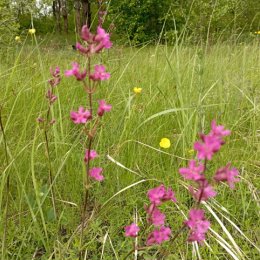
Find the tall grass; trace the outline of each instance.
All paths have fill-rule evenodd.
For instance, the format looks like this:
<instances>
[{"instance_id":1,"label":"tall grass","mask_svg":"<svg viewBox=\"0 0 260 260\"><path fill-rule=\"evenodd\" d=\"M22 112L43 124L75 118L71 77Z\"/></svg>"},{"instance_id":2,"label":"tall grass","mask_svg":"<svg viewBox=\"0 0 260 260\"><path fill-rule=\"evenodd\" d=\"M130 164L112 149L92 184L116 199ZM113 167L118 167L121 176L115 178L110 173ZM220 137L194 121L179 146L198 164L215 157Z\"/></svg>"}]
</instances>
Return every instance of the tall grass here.
<instances>
[{"instance_id":1,"label":"tall grass","mask_svg":"<svg viewBox=\"0 0 260 260\"><path fill-rule=\"evenodd\" d=\"M212 118L233 131L223 150L209 167L212 173L229 159L241 172L241 181L233 192L227 187L218 190L218 199L204 205L213 226L205 246L185 244L186 234L180 236L180 243L165 243L161 249L154 248L143 254L144 259L259 259L259 193L259 142L260 120L259 114L260 58L259 43L250 44L233 45L220 43L206 47L181 44L173 46L162 45L125 48L118 46L103 54L102 58L112 75L110 80L102 85L96 97L109 96L108 102L113 104L113 112L106 116L104 124L109 123L109 128L104 128L95 142L101 155L99 159L104 167L105 182L94 184L88 223L83 243L86 250L85 259L121 259L131 248L131 242L123 237L123 227L135 216L141 224L145 219L143 204L147 189L162 182L174 189L178 200L177 206L168 204L164 210L172 216L167 220L173 231L180 226L191 203L186 187L179 177L178 168L191 158L192 143L198 138L197 133L208 130ZM1 117L5 135L0 136L1 179L0 190L0 216L1 244L5 241L0 259L77 259L80 249L80 204L83 192L82 181L84 176L82 140L78 131L69 120L69 111L85 102L79 86L73 79L66 79L57 87L58 103L52 110L57 121L50 133L50 153L52 160L57 209L60 217L55 220L51 197L51 189L48 184L48 165L46 161L44 138L35 119L47 109L45 94L50 66L60 65L62 72L69 67L76 54L69 46L62 43L52 46L48 40L38 41L34 38L15 48L0 52L0 90ZM171 149L164 150L158 147L161 137L168 137L172 143ZM6 188L8 178L10 178L6 239L4 238L7 195ZM134 95L132 89L136 86L144 88L140 95ZM77 60L85 62L79 54ZM166 251L166 256L161 255Z\"/></svg>"}]
</instances>

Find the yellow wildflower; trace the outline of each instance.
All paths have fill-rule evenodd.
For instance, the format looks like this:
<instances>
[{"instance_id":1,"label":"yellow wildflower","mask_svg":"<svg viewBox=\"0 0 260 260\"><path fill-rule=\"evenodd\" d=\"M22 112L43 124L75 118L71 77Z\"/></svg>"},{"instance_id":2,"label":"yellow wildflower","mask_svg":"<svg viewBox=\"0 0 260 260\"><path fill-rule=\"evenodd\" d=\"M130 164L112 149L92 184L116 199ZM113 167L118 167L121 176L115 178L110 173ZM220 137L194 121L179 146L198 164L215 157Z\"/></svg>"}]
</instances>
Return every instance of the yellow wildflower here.
<instances>
[{"instance_id":1,"label":"yellow wildflower","mask_svg":"<svg viewBox=\"0 0 260 260\"><path fill-rule=\"evenodd\" d=\"M160 146L161 147L166 149L170 147L171 145L171 143L169 139L167 138L162 138L159 144Z\"/></svg>"},{"instance_id":2,"label":"yellow wildflower","mask_svg":"<svg viewBox=\"0 0 260 260\"><path fill-rule=\"evenodd\" d=\"M20 42L21 40L20 36L16 36L15 39L15 41Z\"/></svg>"},{"instance_id":3,"label":"yellow wildflower","mask_svg":"<svg viewBox=\"0 0 260 260\"><path fill-rule=\"evenodd\" d=\"M133 90L135 94L140 94L142 92L142 88L136 87L135 86Z\"/></svg>"},{"instance_id":4,"label":"yellow wildflower","mask_svg":"<svg viewBox=\"0 0 260 260\"><path fill-rule=\"evenodd\" d=\"M34 34L36 33L36 29L34 28L30 29L29 30L29 34L33 35Z\"/></svg>"}]
</instances>

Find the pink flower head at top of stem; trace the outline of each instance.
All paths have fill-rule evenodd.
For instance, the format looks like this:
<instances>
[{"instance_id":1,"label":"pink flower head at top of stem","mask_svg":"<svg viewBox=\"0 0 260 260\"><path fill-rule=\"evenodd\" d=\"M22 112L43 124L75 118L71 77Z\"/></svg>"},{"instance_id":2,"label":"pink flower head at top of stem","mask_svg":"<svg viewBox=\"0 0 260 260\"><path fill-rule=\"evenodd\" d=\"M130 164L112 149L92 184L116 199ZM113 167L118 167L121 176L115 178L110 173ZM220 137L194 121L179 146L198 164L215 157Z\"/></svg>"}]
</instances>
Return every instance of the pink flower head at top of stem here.
<instances>
[{"instance_id":1,"label":"pink flower head at top of stem","mask_svg":"<svg viewBox=\"0 0 260 260\"><path fill-rule=\"evenodd\" d=\"M230 132L232 131L224 129L224 126L220 125L217 125L215 120L213 120L211 124L211 130L210 135L212 135L220 138L221 139L226 136L228 136L232 133Z\"/></svg>"},{"instance_id":2,"label":"pink flower head at top of stem","mask_svg":"<svg viewBox=\"0 0 260 260\"><path fill-rule=\"evenodd\" d=\"M179 172L185 179L190 180L196 181L200 180L205 179L205 176L203 175L204 169L205 168L203 164L202 163L198 163L198 165L196 165L196 161L194 160L190 160L189 162L189 166L186 168L181 168L180 167Z\"/></svg>"},{"instance_id":3,"label":"pink flower head at top of stem","mask_svg":"<svg viewBox=\"0 0 260 260\"><path fill-rule=\"evenodd\" d=\"M161 226L160 228L153 231L149 234L146 242L147 246L149 246L155 244L161 244L165 241L169 240L171 235L171 229L169 227Z\"/></svg>"},{"instance_id":4,"label":"pink flower head at top of stem","mask_svg":"<svg viewBox=\"0 0 260 260\"><path fill-rule=\"evenodd\" d=\"M201 243L204 239L205 241L205 235L208 230L210 226L210 222L205 219L204 215L204 211L200 209L191 209L189 213L189 219L183 223L190 228L190 233L188 239L188 241L192 242L196 241Z\"/></svg>"},{"instance_id":5,"label":"pink flower head at top of stem","mask_svg":"<svg viewBox=\"0 0 260 260\"><path fill-rule=\"evenodd\" d=\"M99 181L103 181L104 177L101 173L102 173L103 169L99 167L95 167L91 169L90 168L89 175L89 176L95 180L101 182Z\"/></svg>"},{"instance_id":6,"label":"pink flower head at top of stem","mask_svg":"<svg viewBox=\"0 0 260 260\"><path fill-rule=\"evenodd\" d=\"M219 182L221 181L223 182L227 182L230 188L233 189L234 187L234 183L239 182L239 178L234 178L239 175L239 173L237 169L235 168L230 169L231 163L228 163L226 166L219 169L217 171L215 174L214 179Z\"/></svg>"},{"instance_id":7,"label":"pink flower head at top of stem","mask_svg":"<svg viewBox=\"0 0 260 260\"><path fill-rule=\"evenodd\" d=\"M189 190L192 195L198 202L205 201L212 197L215 197L217 193L216 192L213 188L207 181L208 180L203 180L198 182L200 186L199 186L198 190L194 191L196 190L191 186L190 185Z\"/></svg>"},{"instance_id":8,"label":"pink flower head at top of stem","mask_svg":"<svg viewBox=\"0 0 260 260\"><path fill-rule=\"evenodd\" d=\"M165 214L162 213L158 208L154 207L153 211L149 214L149 212L146 213L148 213L148 217L147 219L148 223L153 224L155 226L161 226L165 224L165 218L166 218Z\"/></svg>"},{"instance_id":9,"label":"pink flower head at top of stem","mask_svg":"<svg viewBox=\"0 0 260 260\"><path fill-rule=\"evenodd\" d=\"M86 69L81 72L80 71L79 64L77 62L73 62L72 65L72 69L70 70L66 70L65 72L65 76L69 77L71 76L75 76L77 80L81 81L84 80L87 74L87 73Z\"/></svg>"},{"instance_id":10,"label":"pink flower head at top of stem","mask_svg":"<svg viewBox=\"0 0 260 260\"><path fill-rule=\"evenodd\" d=\"M198 159L200 159L211 160L213 155L217 152L218 152L221 147L221 145L224 143L218 137L210 135L207 135L201 134L201 141L203 142L199 142L199 141L194 143L194 149L198 151Z\"/></svg>"},{"instance_id":11,"label":"pink flower head at top of stem","mask_svg":"<svg viewBox=\"0 0 260 260\"><path fill-rule=\"evenodd\" d=\"M89 120L93 117L92 116L89 110L85 109L83 108L85 107L79 107L78 112L72 111L70 112L70 116L72 120L75 124L84 124Z\"/></svg>"},{"instance_id":12,"label":"pink flower head at top of stem","mask_svg":"<svg viewBox=\"0 0 260 260\"><path fill-rule=\"evenodd\" d=\"M100 26L98 26L96 35L92 34L87 26L86 25L82 27L82 29L81 36L84 41L87 42L87 46L85 47L80 44L81 43L76 43L76 47L80 52L89 56L93 55L92 54L101 52L104 48L107 49L111 48L112 44L110 40L110 35Z\"/></svg>"},{"instance_id":13,"label":"pink flower head at top of stem","mask_svg":"<svg viewBox=\"0 0 260 260\"><path fill-rule=\"evenodd\" d=\"M95 72L91 74L90 75L90 79L92 79L94 81L99 81L106 80L110 78L110 73L109 73L105 71L105 67L102 65L95 65L94 70L95 68Z\"/></svg>"},{"instance_id":14,"label":"pink flower head at top of stem","mask_svg":"<svg viewBox=\"0 0 260 260\"><path fill-rule=\"evenodd\" d=\"M111 110L112 106L112 105L106 103L105 100L99 100L98 103L99 103L98 112L97 110L98 116L102 117L104 113L105 112L109 112Z\"/></svg>"},{"instance_id":15,"label":"pink flower head at top of stem","mask_svg":"<svg viewBox=\"0 0 260 260\"><path fill-rule=\"evenodd\" d=\"M147 194L149 199L152 204L159 205L163 202L166 201L171 200L174 202L176 202L176 199L174 193L170 188L167 191L164 185L160 185L160 186L149 190Z\"/></svg>"},{"instance_id":16,"label":"pink flower head at top of stem","mask_svg":"<svg viewBox=\"0 0 260 260\"><path fill-rule=\"evenodd\" d=\"M130 224L132 225L127 226L123 229L125 229L125 236L128 237L137 237L138 235L139 230L140 232L140 228L134 223Z\"/></svg>"},{"instance_id":17,"label":"pink flower head at top of stem","mask_svg":"<svg viewBox=\"0 0 260 260\"><path fill-rule=\"evenodd\" d=\"M92 160L96 158L97 156L98 158L98 155L96 151L94 150L90 150L89 152L88 148L85 153L84 161L87 162L90 160Z\"/></svg>"}]
</instances>

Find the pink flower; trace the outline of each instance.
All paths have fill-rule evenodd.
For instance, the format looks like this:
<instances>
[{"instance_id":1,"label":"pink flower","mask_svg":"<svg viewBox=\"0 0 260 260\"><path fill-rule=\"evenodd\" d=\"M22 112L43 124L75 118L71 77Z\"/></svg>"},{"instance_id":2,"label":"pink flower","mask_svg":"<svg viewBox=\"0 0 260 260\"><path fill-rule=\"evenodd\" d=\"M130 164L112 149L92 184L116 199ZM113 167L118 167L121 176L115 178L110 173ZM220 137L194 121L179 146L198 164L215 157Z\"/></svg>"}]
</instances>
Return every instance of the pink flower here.
<instances>
[{"instance_id":1,"label":"pink flower","mask_svg":"<svg viewBox=\"0 0 260 260\"><path fill-rule=\"evenodd\" d=\"M168 188L168 190L166 190L163 198L162 201L168 201L170 200L174 202L177 202L177 200L174 193L171 188Z\"/></svg>"},{"instance_id":2,"label":"pink flower","mask_svg":"<svg viewBox=\"0 0 260 260\"><path fill-rule=\"evenodd\" d=\"M203 242L201 241L205 240L205 234L209 228L210 226L210 222L205 219L204 215L204 211L199 209L191 209L189 213L189 219L183 223L191 229L190 234L188 238L188 241L192 242L196 241L198 242Z\"/></svg>"},{"instance_id":3,"label":"pink flower","mask_svg":"<svg viewBox=\"0 0 260 260\"><path fill-rule=\"evenodd\" d=\"M81 52L89 56L92 54L102 51L105 47L106 49L111 48L112 44L110 40L110 35L100 26L98 26L97 30L97 34L95 35L92 34L87 26L83 26L81 34L82 39L86 42L87 42L88 46L86 47L82 46L80 43L76 43L76 48Z\"/></svg>"},{"instance_id":4,"label":"pink flower","mask_svg":"<svg viewBox=\"0 0 260 260\"><path fill-rule=\"evenodd\" d=\"M110 40L110 36L104 29L99 26L97 28L97 33L95 37L95 41L99 42L100 44L97 48L97 49L101 49L104 48L108 49L112 47L112 44Z\"/></svg>"},{"instance_id":5,"label":"pink flower","mask_svg":"<svg viewBox=\"0 0 260 260\"><path fill-rule=\"evenodd\" d=\"M147 194L150 201L152 203L156 205L160 205L162 203L160 202L171 200L174 202L176 202L176 199L174 193L170 188L167 191L164 185L160 185L160 186L149 190Z\"/></svg>"},{"instance_id":6,"label":"pink flower","mask_svg":"<svg viewBox=\"0 0 260 260\"><path fill-rule=\"evenodd\" d=\"M57 96L53 95L52 90L49 89L46 94L46 98L48 99L50 104L52 104L57 100Z\"/></svg>"},{"instance_id":7,"label":"pink flower","mask_svg":"<svg viewBox=\"0 0 260 260\"><path fill-rule=\"evenodd\" d=\"M90 177L96 180L97 181L102 181L104 178L105 177L101 174L103 170L104 169L97 167L90 169L89 173Z\"/></svg>"},{"instance_id":8,"label":"pink flower","mask_svg":"<svg viewBox=\"0 0 260 260\"><path fill-rule=\"evenodd\" d=\"M89 112L86 108L86 111L83 107L79 107L79 108L78 112L72 111L71 110L70 116L72 120L75 124L85 124L88 120L92 118L90 111Z\"/></svg>"},{"instance_id":9,"label":"pink flower","mask_svg":"<svg viewBox=\"0 0 260 260\"><path fill-rule=\"evenodd\" d=\"M196 166L196 161L194 160L190 160L189 163L189 167L187 168L181 168L180 167L179 172L185 179L190 180L197 181L203 179L205 179L205 177L202 173L204 172L204 165L200 163Z\"/></svg>"},{"instance_id":10,"label":"pink flower","mask_svg":"<svg viewBox=\"0 0 260 260\"><path fill-rule=\"evenodd\" d=\"M212 197L215 197L217 193L215 191L211 185L210 186L206 180L202 180L204 181L201 181L200 186L196 192L192 186L189 187L190 194L191 193L196 200L200 202L201 201L205 201Z\"/></svg>"},{"instance_id":11,"label":"pink flower","mask_svg":"<svg viewBox=\"0 0 260 260\"><path fill-rule=\"evenodd\" d=\"M72 65L72 69L70 70L66 70L65 72L65 76L69 77L71 76L75 76L77 80L81 81L84 80L87 74L87 71L85 70L82 72L80 72L79 68L79 64L75 62L73 62Z\"/></svg>"},{"instance_id":12,"label":"pink flower","mask_svg":"<svg viewBox=\"0 0 260 260\"><path fill-rule=\"evenodd\" d=\"M218 137L209 135L203 135L202 133L201 138L202 142L195 142L194 147L194 149L198 151L198 159L204 159L211 160L213 155L221 148L221 146L223 143Z\"/></svg>"},{"instance_id":13,"label":"pink flower","mask_svg":"<svg viewBox=\"0 0 260 260\"><path fill-rule=\"evenodd\" d=\"M85 41L89 43L93 42L94 36L90 31L87 25L85 25L82 27L81 34L81 38Z\"/></svg>"},{"instance_id":14,"label":"pink flower","mask_svg":"<svg viewBox=\"0 0 260 260\"><path fill-rule=\"evenodd\" d=\"M160 185L160 186L149 190L147 194L148 197L151 203L156 205L160 205L165 193L165 189L164 185Z\"/></svg>"},{"instance_id":15,"label":"pink flower","mask_svg":"<svg viewBox=\"0 0 260 260\"><path fill-rule=\"evenodd\" d=\"M112 106L113 105L107 104L106 104L105 100L100 100L98 101L99 105L98 110L97 112L100 117L103 116L104 112L109 112L111 110Z\"/></svg>"},{"instance_id":16,"label":"pink flower","mask_svg":"<svg viewBox=\"0 0 260 260\"><path fill-rule=\"evenodd\" d=\"M168 227L163 226L158 229L155 230L149 234L147 239L146 244L149 246L155 244L160 244L164 242L165 241L169 240L171 235L171 229Z\"/></svg>"},{"instance_id":17,"label":"pink flower","mask_svg":"<svg viewBox=\"0 0 260 260\"><path fill-rule=\"evenodd\" d=\"M216 136L220 138L222 138L231 134L231 131L230 130L226 130L225 131L224 126L220 125L216 125L216 121L214 119L211 124L211 130L210 135L212 135Z\"/></svg>"},{"instance_id":18,"label":"pink flower","mask_svg":"<svg viewBox=\"0 0 260 260\"><path fill-rule=\"evenodd\" d=\"M105 71L105 67L102 65L95 65L95 72L92 74L90 74L90 79L94 80L92 81L106 80L110 78L110 73L108 73Z\"/></svg>"},{"instance_id":19,"label":"pink flower","mask_svg":"<svg viewBox=\"0 0 260 260\"><path fill-rule=\"evenodd\" d=\"M88 160L92 160L98 156L97 152L94 150L90 150L89 152L88 148L85 153L84 161L87 162Z\"/></svg>"},{"instance_id":20,"label":"pink flower","mask_svg":"<svg viewBox=\"0 0 260 260\"><path fill-rule=\"evenodd\" d=\"M58 67L56 67L54 71L51 67L50 70L50 72L53 77L53 78L48 80L49 84L53 87L57 86L60 83L61 79L60 72L60 68Z\"/></svg>"},{"instance_id":21,"label":"pink flower","mask_svg":"<svg viewBox=\"0 0 260 260\"><path fill-rule=\"evenodd\" d=\"M160 226L164 225L165 218L166 218L165 214L161 213L159 209L155 207L154 207L153 211L152 211L147 220L149 220L147 221L155 226Z\"/></svg>"},{"instance_id":22,"label":"pink flower","mask_svg":"<svg viewBox=\"0 0 260 260\"><path fill-rule=\"evenodd\" d=\"M127 226L123 229L125 229L125 236L128 237L135 237L137 236L140 229L135 223L130 224L132 225Z\"/></svg>"},{"instance_id":23,"label":"pink flower","mask_svg":"<svg viewBox=\"0 0 260 260\"><path fill-rule=\"evenodd\" d=\"M231 163L228 163L226 166L219 169L217 171L214 177L215 180L219 182L221 181L223 182L227 182L230 188L233 189L234 187L234 183L238 182L240 180L236 178L235 178L239 173L237 169L235 168L230 169Z\"/></svg>"},{"instance_id":24,"label":"pink flower","mask_svg":"<svg viewBox=\"0 0 260 260\"><path fill-rule=\"evenodd\" d=\"M50 72L53 77L59 77L60 75L60 68L57 66L54 71L51 67L50 69Z\"/></svg>"}]
</instances>

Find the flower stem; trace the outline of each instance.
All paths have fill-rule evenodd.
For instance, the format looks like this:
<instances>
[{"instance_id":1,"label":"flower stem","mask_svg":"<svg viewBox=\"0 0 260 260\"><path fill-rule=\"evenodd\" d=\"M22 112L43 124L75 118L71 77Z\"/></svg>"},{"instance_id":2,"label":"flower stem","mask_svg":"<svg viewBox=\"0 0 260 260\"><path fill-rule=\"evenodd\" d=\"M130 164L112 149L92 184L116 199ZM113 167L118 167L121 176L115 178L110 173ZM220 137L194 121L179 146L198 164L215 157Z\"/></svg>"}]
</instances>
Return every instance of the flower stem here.
<instances>
[{"instance_id":1,"label":"flower stem","mask_svg":"<svg viewBox=\"0 0 260 260\"><path fill-rule=\"evenodd\" d=\"M45 146L47 155L49 171L49 182L51 194L52 203L54 211L54 216L56 220L57 217L57 209L55 199L55 195L53 179L52 166L50 155L50 151L48 135L48 130L46 126L47 125L45 125L44 130ZM51 105L49 105L46 115L46 119L45 123L46 124L49 120L49 116L51 107Z\"/></svg>"},{"instance_id":2,"label":"flower stem","mask_svg":"<svg viewBox=\"0 0 260 260\"><path fill-rule=\"evenodd\" d=\"M3 236L2 251L2 256L5 257L4 251L6 248L6 241L8 226L8 221L9 205L9 201L10 183L10 178L8 174L7 178L6 187L6 197L7 195L5 209L4 230ZM0 106L0 127L2 132L4 145L5 154L6 164L9 165L8 153L7 148L7 144L5 132L2 120L2 116L1 111L2 113L2 109Z\"/></svg>"}]
</instances>

